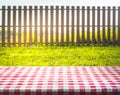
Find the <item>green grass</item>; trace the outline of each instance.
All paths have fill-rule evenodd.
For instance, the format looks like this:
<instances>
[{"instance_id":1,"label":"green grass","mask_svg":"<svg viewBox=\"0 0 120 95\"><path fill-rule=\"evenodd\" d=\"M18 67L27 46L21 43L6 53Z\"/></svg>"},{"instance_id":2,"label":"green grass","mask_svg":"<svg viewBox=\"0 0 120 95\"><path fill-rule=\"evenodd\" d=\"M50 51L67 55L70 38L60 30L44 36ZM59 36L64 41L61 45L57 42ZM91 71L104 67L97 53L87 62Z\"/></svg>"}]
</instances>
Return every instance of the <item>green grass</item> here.
<instances>
[{"instance_id":1,"label":"green grass","mask_svg":"<svg viewBox=\"0 0 120 95\"><path fill-rule=\"evenodd\" d=\"M117 66L119 65L120 67L120 47L118 46L79 46L33 46L29 47L29 46L27 47L0 47L0 66ZM110 31L110 39L112 43L113 33L112 28ZM115 31L116 37L116 42L118 39L118 28L116 28L116 33ZM107 36L108 34L107 28L105 32L106 36L105 39L107 40L108 38ZM102 29L100 32L100 39L102 42ZM27 44L29 41L29 31L27 34ZM87 32L85 32L85 43L87 39ZM90 41L92 41L92 32L90 32ZM18 42L18 35L16 32L16 42ZM97 41L97 31L95 31L95 37ZM34 42L34 34L33 32L32 38L32 42ZM24 35L22 31L21 36L22 34L22 43L23 41ZM80 32L80 39L82 39L82 32ZM0 31L0 44L1 42L1 29ZM64 40L66 43L66 35L64 35ZM45 38L43 38L44 43L45 42ZM50 42L50 38L49 37L48 42ZM6 44L7 43L7 39L5 39ZM71 34L70 37L70 42L71 40ZM52 39L55 41L56 38ZM11 31L11 36L13 35ZM76 40L76 35L74 37ZM12 38L11 41L12 42L13 42ZM6 33L4 34L7 34L7 30ZM8 35L4 36L7 37L7 36ZM60 39L59 40L60 42Z\"/></svg>"},{"instance_id":2,"label":"green grass","mask_svg":"<svg viewBox=\"0 0 120 95\"><path fill-rule=\"evenodd\" d=\"M118 46L36 46L37 47L33 46L29 47L0 47L0 65L3 66L117 66L119 65L120 67L120 47Z\"/></svg>"}]
</instances>

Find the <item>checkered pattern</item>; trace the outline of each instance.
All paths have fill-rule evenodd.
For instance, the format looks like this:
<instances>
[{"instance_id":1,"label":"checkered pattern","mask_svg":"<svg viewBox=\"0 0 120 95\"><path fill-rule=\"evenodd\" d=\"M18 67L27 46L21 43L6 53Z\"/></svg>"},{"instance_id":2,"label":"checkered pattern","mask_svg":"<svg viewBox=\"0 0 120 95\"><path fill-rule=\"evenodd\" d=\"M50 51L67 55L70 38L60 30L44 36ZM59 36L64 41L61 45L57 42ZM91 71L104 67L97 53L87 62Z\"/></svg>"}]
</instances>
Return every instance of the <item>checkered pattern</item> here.
<instances>
[{"instance_id":1,"label":"checkered pattern","mask_svg":"<svg viewBox=\"0 0 120 95\"><path fill-rule=\"evenodd\" d=\"M109 67L82 67L79 66L75 67L0 67L0 95L120 95L120 68L119 66L113 67L107 66Z\"/></svg>"}]
</instances>

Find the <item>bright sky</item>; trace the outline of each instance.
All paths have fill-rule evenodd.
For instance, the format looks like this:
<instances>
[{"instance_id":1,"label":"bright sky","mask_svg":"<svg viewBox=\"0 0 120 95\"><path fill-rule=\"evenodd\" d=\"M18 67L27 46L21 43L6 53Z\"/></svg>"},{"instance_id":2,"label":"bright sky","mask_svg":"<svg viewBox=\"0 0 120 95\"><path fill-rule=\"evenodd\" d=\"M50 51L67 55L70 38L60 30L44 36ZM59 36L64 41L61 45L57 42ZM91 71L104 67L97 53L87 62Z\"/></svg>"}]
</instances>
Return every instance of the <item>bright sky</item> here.
<instances>
[{"instance_id":1,"label":"bright sky","mask_svg":"<svg viewBox=\"0 0 120 95\"><path fill-rule=\"evenodd\" d=\"M34 5L32 6L36 5L40 6L41 5L45 6L46 5L50 6L51 5L56 6L57 5L62 6L60 5L68 6L66 5L73 6L71 5L78 6L120 6L120 0L0 0L0 7L3 5L7 5L5 6L9 5L13 6L14 5L18 6L19 5L23 5L21 6L26 5Z\"/></svg>"}]
</instances>

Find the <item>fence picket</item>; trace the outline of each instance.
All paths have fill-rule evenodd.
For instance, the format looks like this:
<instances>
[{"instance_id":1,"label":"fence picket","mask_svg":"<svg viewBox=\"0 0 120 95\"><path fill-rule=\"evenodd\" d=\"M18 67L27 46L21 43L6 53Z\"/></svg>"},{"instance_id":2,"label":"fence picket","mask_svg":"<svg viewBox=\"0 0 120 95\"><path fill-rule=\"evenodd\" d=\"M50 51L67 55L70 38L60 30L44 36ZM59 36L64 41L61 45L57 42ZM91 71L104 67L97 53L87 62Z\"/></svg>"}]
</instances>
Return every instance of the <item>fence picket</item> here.
<instances>
[{"instance_id":1,"label":"fence picket","mask_svg":"<svg viewBox=\"0 0 120 95\"><path fill-rule=\"evenodd\" d=\"M111 17L110 13L111 15L110 7L108 7L108 21L107 25L108 23L107 29L108 27L108 37L107 41L108 39L108 44L110 44L111 43L110 38L110 27Z\"/></svg>"},{"instance_id":2,"label":"fence picket","mask_svg":"<svg viewBox=\"0 0 120 95\"><path fill-rule=\"evenodd\" d=\"M66 12L66 44L69 45L69 6L67 6L66 9L67 9Z\"/></svg>"},{"instance_id":3,"label":"fence picket","mask_svg":"<svg viewBox=\"0 0 120 95\"><path fill-rule=\"evenodd\" d=\"M105 45L105 7L103 7L102 12L103 12L102 15L103 16L102 21L103 26L102 27L102 44Z\"/></svg>"},{"instance_id":4,"label":"fence picket","mask_svg":"<svg viewBox=\"0 0 120 95\"><path fill-rule=\"evenodd\" d=\"M97 7L97 43L99 46L100 42L100 7Z\"/></svg>"},{"instance_id":5,"label":"fence picket","mask_svg":"<svg viewBox=\"0 0 120 95\"><path fill-rule=\"evenodd\" d=\"M43 6L40 6L40 43L42 46L43 42Z\"/></svg>"},{"instance_id":6,"label":"fence picket","mask_svg":"<svg viewBox=\"0 0 120 95\"><path fill-rule=\"evenodd\" d=\"M79 45L80 45L80 27L79 29L80 21L80 10L79 12L80 8L81 7L77 6L77 33L76 44Z\"/></svg>"},{"instance_id":7,"label":"fence picket","mask_svg":"<svg viewBox=\"0 0 120 95\"><path fill-rule=\"evenodd\" d=\"M87 7L87 45L90 45L90 7Z\"/></svg>"},{"instance_id":8,"label":"fence picket","mask_svg":"<svg viewBox=\"0 0 120 95\"><path fill-rule=\"evenodd\" d=\"M50 35L50 42L52 46L53 44L53 21L54 23L53 18L53 6L50 7L51 13L51 25L50 30L51 28Z\"/></svg>"},{"instance_id":9,"label":"fence picket","mask_svg":"<svg viewBox=\"0 0 120 95\"><path fill-rule=\"evenodd\" d=\"M21 46L21 6L19 6L18 9L18 19L19 17L18 22L18 46Z\"/></svg>"},{"instance_id":10,"label":"fence picket","mask_svg":"<svg viewBox=\"0 0 120 95\"><path fill-rule=\"evenodd\" d=\"M118 45L120 45L120 7L118 7Z\"/></svg>"},{"instance_id":11,"label":"fence picket","mask_svg":"<svg viewBox=\"0 0 120 95\"><path fill-rule=\"evenodd\" d=\"M85 7L83 5L82 10L82 45L84 45L85 41L84 35L85 29L84 25L85 27Z\"/></svg>"},{"instance_id":12,"label":"fence picket","mask_svg":"<svg viewBox=\"0 0 120 95\"><path fill-rule=\"evenodd\" d=\"M5 6L2 6L2 46L5 46Z\"/></svg>"},{"instance_id":13,"label":"fence picket","mask_svg":"<svg viewBox=\"0 0 120 95\"><path fill-rule=\"evenodd\" d=\"M113 9L113 45L116 45L116 33L115 35L116 29L115 22L116 10L114 6Z\"/></svg>"},{"instance_id":14,"label":"fence picket","mask_svg":"<svg viewBox=\"0 0 120 95\"><path fill-rule=\"evenodd\" d=\"M72 39L72 45L74 45L74 31L75 33L74 28L74 6L72 6L72 35L71 33L72 37L71 41Z\"/></svg>"},{"instance_id":15,"label":"fence picket","mask_svg":"<svg viewBox=\"0 0 120 95\"><path fill-rule=\"evenodd\" d=\"M59 42L59 27L58 29L59 21L59 6L56 6L56 44L60 43Z\"/></svg>"},{"instance_id":16,"label":"fence picket","mask_svg":"<svg viewBox=\"0 0 120 95\"><path fill-rule=\"evenodd\" d=\"M95 45L95 7L92 7L92 44Z\"/></svg>"},{"instance_id":17,"label":"fence picket","mask_svg":"<svg viewBox=\"0 0 120 95\"><path fill-rule=\"evenodd\" d=\"M24 6L24 46L26 46L26 39L27 27L26 29L27 23L27 6Z\"/></svg>"},{"instance_id":18,"label":"fence picket","mask_svg":"<svg viewBox=\"0 0 120 95\"><path fill-rule=\"evenodd\" d=\"M48 6L45 6L45 26L46 24L45 29L45 44L48 45Z\"/></svg>"},{"instance_id":19,"label":"fence picket","mask_svg":"<svg viewBox=\"0 0 120 95\"><path fill-rule=\"evenodd\" d=\"M35 32L34 36L35 34L35 39L34 37L35 41L34 39L35 43L35 46L37 46L37 31L38 33L37 26L37 19L38 21L37 16L37 6L34 7L35 10L34 11L35 23L34 34Z\"/></svg>"},{"instance_id":20,"label":"fence picket","mask_svg":"<svg viewBox=\"0 0 120 95\"><path fill-rule=\"evenodd\" d=\"M16 46L16 6L13 6L13 46Z\"/></svg>"},{"instance_id":21,"label":"fence picket","mask_svg":"<svg viewBox=\"0 0 120 95\"><path fill-rule=\"evenodd\" d=\"M65 44L64 43L64 6L61 6L61 45Z\"/></svg>"},{"instance_id":22,"label":"fence picket","mask_svg":"<svg viewBox=\"0 0 120 95\"><path fill-rule=\"evenodd\" d=\"M10 30L11 32L10 27L10 23L11 19L10 21L11 17L11 6L8 6L8 10L7 21L7 26L8 24L7 31L7 38L8 46L10 46L10 34L11 36Z\"/></svg>"},{"instance_id":23,"label":"fence picket","mask_svg":"<svg viewBox=\"0 0 120 95\"><path fill-rule=\"evenodd\" d=\"M29 6L29 44L31 47L32 43L32 6Z\"/></svg>"}]
</instances>

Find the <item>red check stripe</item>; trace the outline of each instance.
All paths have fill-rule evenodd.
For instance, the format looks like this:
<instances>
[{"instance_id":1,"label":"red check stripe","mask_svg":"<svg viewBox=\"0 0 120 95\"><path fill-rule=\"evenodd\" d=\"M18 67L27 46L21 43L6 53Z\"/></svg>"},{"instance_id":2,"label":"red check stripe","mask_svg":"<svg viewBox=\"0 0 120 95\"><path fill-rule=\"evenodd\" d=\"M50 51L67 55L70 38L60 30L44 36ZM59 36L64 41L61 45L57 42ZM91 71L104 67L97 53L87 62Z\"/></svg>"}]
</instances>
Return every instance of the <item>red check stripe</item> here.
<instances>
[{"instance_id":1,"label":"red check stripe","mask_svg":"<svg viewBox=\"0 0 120 95\"><path fill-rule=\"evenodd\" d=\"M116 66L112 67L111 66L105 67L85 67L78 66L74 67L0 67L0 95L120 95L120 66Z\"/></svg>"}]
</instances>

